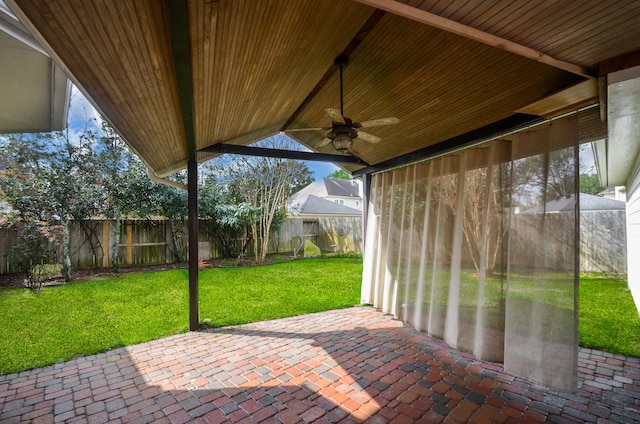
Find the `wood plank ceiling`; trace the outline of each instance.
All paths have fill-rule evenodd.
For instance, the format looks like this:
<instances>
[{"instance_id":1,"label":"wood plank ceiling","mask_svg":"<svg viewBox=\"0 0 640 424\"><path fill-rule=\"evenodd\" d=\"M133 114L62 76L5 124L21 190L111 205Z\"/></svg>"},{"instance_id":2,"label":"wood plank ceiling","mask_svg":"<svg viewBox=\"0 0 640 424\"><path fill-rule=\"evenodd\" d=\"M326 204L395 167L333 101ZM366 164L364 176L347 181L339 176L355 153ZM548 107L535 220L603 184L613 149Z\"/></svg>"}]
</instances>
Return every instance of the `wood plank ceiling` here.
<instances>
[{"instance_id":1,"label":"wood plank ceiling","mask_svg":"<svg viewBox=\"0 0 640 424\"><path fill-rule=\"evenodd\" d=\"M400 118L398 125L372 128L368 131L383 139L374 145L355 139L352 153L372 165L428 147L523 112L543 114L597 101L596 84L580 85L568 95L547 98L551 94L587 80L584 76L497 47L423 23L416 19L378 10L367 3L391 10L404 5L394 1L298 0L190 0L188 4L193 82L195 140L198 150L217 143L249 144L283 130L304 127L323 127L331 123L322 110L327 107L339 108L338 74L333 71L333 59L346 52L350 62L344 73L345 115L356 121L389 116ZM30 0L7 0L8 4L151 169L161 176L185 167L188 155L173 66L165 3L158 1L61 0L46 2ZM405 1L409 12L428 14L462 24L475 31L500 38L594 73L601 62L640 50L640 2L629 0L613 2L592 1L498 0ZM294 132L296 140L315 151L335 153L332 146L318 147L324 136L321 132ZM212 156L208 153L199 153L200 161ZM344 165L352 171L360 165Z\"/></svg>"}]
</instances>

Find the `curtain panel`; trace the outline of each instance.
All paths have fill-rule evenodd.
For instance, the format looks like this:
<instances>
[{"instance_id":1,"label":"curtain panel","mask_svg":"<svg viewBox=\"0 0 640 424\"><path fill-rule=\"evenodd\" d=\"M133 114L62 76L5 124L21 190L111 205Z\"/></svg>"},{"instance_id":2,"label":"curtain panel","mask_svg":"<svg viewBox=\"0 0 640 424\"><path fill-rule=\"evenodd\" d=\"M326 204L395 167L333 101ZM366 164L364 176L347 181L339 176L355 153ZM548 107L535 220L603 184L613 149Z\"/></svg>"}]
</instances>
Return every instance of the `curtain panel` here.
<instances>
[{"instance_id":1,"label":"curtain panel","mask_svg":"<svg viewBox=\"0 0 640 424\"><path fill-rule=\"evenodd\" d=\"M470 352L480 359L504 363L505 370L561 390L576 391L577 376L578 200L578 116L572 115L535 128L441 157L372 176L365 247L362 300L461 350Z\"/></svg>"}]
</instances>

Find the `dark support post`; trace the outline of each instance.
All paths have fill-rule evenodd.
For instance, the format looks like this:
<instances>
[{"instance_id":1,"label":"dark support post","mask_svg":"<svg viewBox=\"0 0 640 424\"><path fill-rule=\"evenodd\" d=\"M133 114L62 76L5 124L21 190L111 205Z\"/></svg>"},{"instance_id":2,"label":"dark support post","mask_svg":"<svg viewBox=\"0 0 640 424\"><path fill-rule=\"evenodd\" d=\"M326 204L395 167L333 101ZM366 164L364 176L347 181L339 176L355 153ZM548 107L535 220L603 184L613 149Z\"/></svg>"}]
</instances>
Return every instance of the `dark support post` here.
<instances>
[{"instance_id":1,"label":"dark support post","mask_svg":"<svg viewBox=\"0 0 640 424\"><path fill-rule=\"evenodd\" d=\"M188 228L189 280L189 327L190 331L198 331L200 322L199 315L198 284L198 279L199 267L198 260L199 256L198 247L198 236L199 228L198 217L198 185L197 187L198 178L197 171L198 171L197 160L193 159L188 161Z\"/></svg>"},{"instance_id":2,"label":"dark support post","mask_svg":"<svg viewBox=\"0 0 640 424\"><path fill-rule=\"evenodd\" d=\"M166 14L169 27L171 46L177 85L177 90L184 128L188 162L188 222L189 300L189 331L198 331L199 325L198 277L199 272L198 261L198 235L199 231L198 212L198 184L196 153L195 130L193 108L193 87L191 61L191 53L189 35L189 19L187 2L182 0L165 0Z\"/></svg>"},{"instance_id":3,"label":"dark support post","mask_svg":"<svg viewBox=\"0 0 640 424\"><path fill-rule=\"evenodd\" d=\"M371 185L371 173L367 173L362 175L363 187L363 214L362 218L363 228L363 251L365 246L366 240L367 229L368 215L369 204Z\"/></svg>"}]
</instances>

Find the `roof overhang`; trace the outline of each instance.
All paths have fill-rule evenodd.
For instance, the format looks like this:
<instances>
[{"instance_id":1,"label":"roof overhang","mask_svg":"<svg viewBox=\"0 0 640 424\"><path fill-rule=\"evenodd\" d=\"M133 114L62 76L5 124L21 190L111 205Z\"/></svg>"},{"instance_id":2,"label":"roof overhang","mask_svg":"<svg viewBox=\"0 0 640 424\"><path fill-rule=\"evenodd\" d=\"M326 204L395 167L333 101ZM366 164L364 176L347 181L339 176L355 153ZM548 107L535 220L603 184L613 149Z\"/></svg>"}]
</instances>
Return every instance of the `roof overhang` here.
<instances>
[{"instance_id":1,"label":"roof overhang","mask_svg":"<svg viewBox=\"0 0 640 424\"><path fill-rule=\"evenodd\" d=\"M404 2L389 0L317 0L299 1L271 0L266 4L248 0L103 2L98 0L58 0L54 2L6 1L25 26L153 171L162 176L183 168L194 148L200 161L220 154L209 146L229 144L244 146L282 131L303 127L325 127L330 124L323 108L339 106L339 81L333 62L338 55L347 55L350 64L344 71L345 115L356 121L395 115L401 123L369 130L383 141L374 144L355 139L351 154L373 167L438 150L438 146L479 133L520 116L549 117L598 102L606 91L596 79L600 63L640 50L640 3L634 0L590 3L504 0L498 6L479 0L453 0L445 6L437 2ZM332 145L320 146L325 134L321 131L287 133L314 152L335 154ZM349 172L363 169L365 164L342 164ZM170 10L185 10L185 19L175 19Z\"/></svg>"},{"instance_id":2,"label":"roof overhang","mask_svg":"<svg viewBox=\"0 0 640 424\"><path fill-rule=\"evenodd\" d=\"M66 126L71 84L62 71L23 27L11 14L4 4L0 2L0 71L0 129L0 133L43 132L62 130Z\"/></svg>"},{"instance_id":3,"label":"roof overhang","mask_svg":"<svg viewBox=\"0 0 640 424\"><path fill-rule=\"evenodd\" d=\"M609 74L607 79L608 85L608 138L595 143L594 150L599 176L603 186L626 186L632 191L635 186L633 177L640 168L640 66L631 68Z\"/></svg>"}]
</instances>

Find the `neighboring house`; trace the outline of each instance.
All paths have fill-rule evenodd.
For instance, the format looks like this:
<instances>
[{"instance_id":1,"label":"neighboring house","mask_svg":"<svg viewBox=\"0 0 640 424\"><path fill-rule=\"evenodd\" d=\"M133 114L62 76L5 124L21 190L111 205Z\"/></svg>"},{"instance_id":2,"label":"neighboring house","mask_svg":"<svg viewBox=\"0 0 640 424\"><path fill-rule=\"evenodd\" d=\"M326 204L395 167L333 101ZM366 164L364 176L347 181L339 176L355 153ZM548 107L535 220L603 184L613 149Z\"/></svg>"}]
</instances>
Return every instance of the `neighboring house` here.
<instances>
[{"instance_id":1,"label":"neighboring house","mask_svg":"<svg viewBox=\"0 0 640 424\"><path fill-rule=\"evenodd\" d=\"M605 198L626 202L626 190L625 186L616 186L614 187L608 187L604 190L597 195Z\"/></svg>"},{"instance_id":2,"label":"neighboring house","mask_svg":"<svg viewBox=\"0 0 640 424\"><path fill-rule=\"evenodd\" d=\"M361 181L357 180L335 179L325 177L322 181L315 181L302 189L293 195L289 205L289 212L296 215L298 210L302 210L308 199L311 196L342 206L359 211L359 215L361 215L362 207L362 188ZM321 208L326 211L330 210L331 204L326 204ZM320 203L312 199L313 207L317 209ZM335 208L336 211L345 209L340 208Z\"/></svg>"},{"instance_id":3,"label":"neighboring house","mask_svg":"<svg viewBox=\"0 0 640 424\"><path fill-rule=\"evenodd\" d=\"M291 215L302 217L327 217L331 216L338 217L362 217L362 211L325 199L312 195L308 195L303 203L298 208L289 211Z\"/></svg>"},{"instance_id":4,"label":"neighboring house","mask_svg":"<svg viewBox=\"0 0 640 424\"><path fill-rule=\"evenodd\" d=\"M324 251L349 251L362 252L362 202L360 181L325 178L321 181L316 181L294 194L289 204L290 223L293 232L291 236L297 235L302 237L302 241L307 240L311 241Z\"/></svg>"},{"instance_id":5,"label":"neighboring house","mask_svg":"<svg viewBox=\"0 0 640 424\"><path fill-rule=\"evenodd\" d=\"M591 211L614 210L625 211L625 203L621 201L584 193L580 193L579 204L580 202L580 212ZM547 202L545 206L540 205L524 211L520 213L527 214L545 212L545 213L568 212L573 211L574 205L574 194L567 196L563 196L557 199Z\"/></svg>"}]
</instances>

